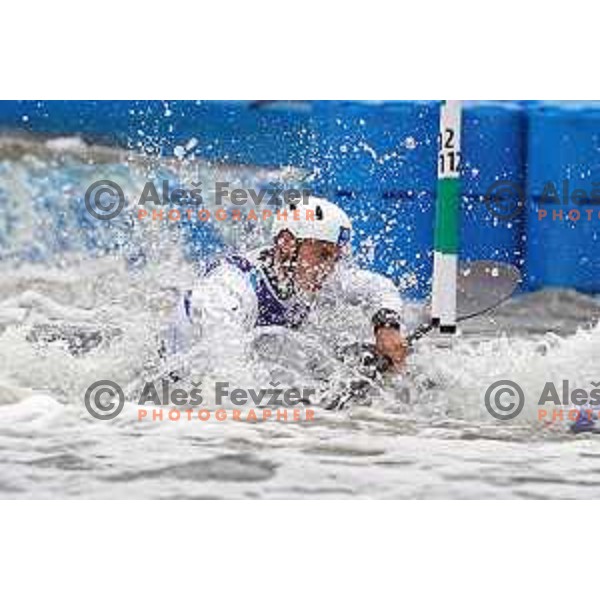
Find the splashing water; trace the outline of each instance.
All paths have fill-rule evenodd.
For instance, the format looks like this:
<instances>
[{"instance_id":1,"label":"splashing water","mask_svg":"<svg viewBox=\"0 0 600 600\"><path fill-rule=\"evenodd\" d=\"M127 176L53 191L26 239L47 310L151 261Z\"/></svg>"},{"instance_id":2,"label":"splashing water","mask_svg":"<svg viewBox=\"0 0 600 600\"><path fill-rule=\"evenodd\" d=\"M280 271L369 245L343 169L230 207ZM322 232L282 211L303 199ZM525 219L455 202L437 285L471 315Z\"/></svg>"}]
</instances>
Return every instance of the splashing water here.
<instances>
[{"instance_id":1,"label":"splashing water","mask_svg":"<svg viewBox=\"0 0 600 600\"><path fill-rule=\"evenodd\" d=\"M132 389L153 372L161 329L178 295L196 280L204 262L227 246L247 251L266 241L265 223L211 223L201 227L134 219L134 202L147 180L189 182L230 181L241 187L259 188L273 182L294 182L299 175L288 171L140 159L111 150L89 148L79 141L47 143L32 140L2 145L0 165L0 460L0 495L10 497L485 497L594 497L600 493L600 476L594 466L600 447L594 438L574 438L567 433L567 423L539 421L537 400L547 381L589 389L600 377L600 329L595 323L600 313L598 300L563 290L518 297L488 316L472 320L450 345L430 337L419 342L409 360L405 377L390 379L373 397L373 404L335 413L316 408L314 421L249 423L242 421L138 421L135 405L129 401L115 421L94 421L81 401L90 383L107 378ZM314 386L314 374L305 368L306 362L328 353L326 322L274 339L282 355L233 357L222 349L210 348L214 372L204 373L208 378L226 377L240 386L262 387L275 375L301 386ZM121 218L109 223L90 220L83 199L88 185L105 178L121 185L129 202ZM496 421L487 413L483 399L488 386L501 379L517 381L527 397L524 411L511 422ZM89 333L84 350L51 335L55 325ZM349 341L359 337L362 314L344 314L342 323ZM214 206L214 197L206 195L207 206Z\"/></svg>"}]
</instances>

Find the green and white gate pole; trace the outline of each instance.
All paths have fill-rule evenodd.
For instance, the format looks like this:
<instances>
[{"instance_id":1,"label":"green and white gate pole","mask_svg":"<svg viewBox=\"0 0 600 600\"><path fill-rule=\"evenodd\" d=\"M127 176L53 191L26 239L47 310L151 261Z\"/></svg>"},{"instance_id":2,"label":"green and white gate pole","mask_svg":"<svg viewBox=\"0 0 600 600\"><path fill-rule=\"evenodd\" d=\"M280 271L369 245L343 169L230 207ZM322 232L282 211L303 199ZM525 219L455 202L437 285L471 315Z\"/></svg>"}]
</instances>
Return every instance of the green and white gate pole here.
<instances>
[{"instance_id":1,"label":"green and white gate pole","mask_svg":"<svg viewBox=\"0 0 600 600\"><path fill-rule=\"evenodd\" d=\"M441 106L436 210L434 240L434 264L432 290L431 323L435 327L439 327L441 333L456 333L456 310L458 251L460 182L461 118L461 101L444 101Z\"/></svg>"}]
</instances>

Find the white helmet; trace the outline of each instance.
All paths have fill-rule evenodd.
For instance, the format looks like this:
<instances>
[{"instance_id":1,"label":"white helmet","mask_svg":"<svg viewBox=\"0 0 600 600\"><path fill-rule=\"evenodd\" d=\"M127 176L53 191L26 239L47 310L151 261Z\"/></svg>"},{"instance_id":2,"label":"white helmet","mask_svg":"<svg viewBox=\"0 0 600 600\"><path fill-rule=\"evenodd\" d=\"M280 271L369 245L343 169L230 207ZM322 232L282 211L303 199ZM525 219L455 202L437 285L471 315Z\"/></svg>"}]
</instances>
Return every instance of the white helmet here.
<instances>
[{"instance_id":1,"label":"white helmet","mask_svg":"<svg viewBox=\"0 0 600 600\"><path fill-rule=\"evenodd\" d=\"M336 205L326 199L310 196L304 197L288 207L279 209L280 216L276 213L274 218L273 229L273 237L276 238L280 232L287 230L299 239L312 239L325 241L333 243L342 248L348 248L351 237L352 227L350 220L344 211ZM283 213L287 213L287 218L283 219Z\"/></svg>"}]
</instances>

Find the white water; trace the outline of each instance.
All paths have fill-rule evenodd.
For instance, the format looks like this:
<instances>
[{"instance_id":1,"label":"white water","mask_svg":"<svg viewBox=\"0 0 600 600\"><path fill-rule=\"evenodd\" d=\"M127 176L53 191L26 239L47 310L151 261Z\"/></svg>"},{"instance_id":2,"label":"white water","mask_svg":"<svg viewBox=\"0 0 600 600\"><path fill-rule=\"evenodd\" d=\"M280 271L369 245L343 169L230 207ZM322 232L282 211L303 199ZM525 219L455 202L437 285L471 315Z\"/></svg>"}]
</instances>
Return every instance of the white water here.
<instances>
[{"instance_id":1,"label":"white water","mask_svg":"<svg viewBox=\"0 0 600 600\"><path fill-rule=\"evenodd\" d=\"M336 413L317 409L314 422L137 421L137 407L130 401L115 421L94 421L83 405L84 390L94 381L111 378L125 388L152 372L158 331L179 289L186 289L196 276L194 265L184 258L179 231L164 224L121 229L119 243L115 245L116 229L98 230L87 236L73 210L73 203L93 180L109 177L131 191L148 178L176 168L182 178L193 176L172 165L116 163L111 156L100 165L97 156L83 163L78 143L45 150L36 143L33 148L9 154L0 162L0 281L0 497L230 498L313 497L443 498L532 497L600 497L600 439L567 435L565 424L544 425L538 422L536 401L546 381L570 380L572 385L589 389L591 381L600 381L600 328L577 329L597 318L600 308L596 300L569 292L549 292L516 299L491 316L469 323L467 331L446 349L424 339L410 358L404 381L389 381L384 392L374 397L372 405ZM523 387L527 401L524 411L513 421L501 423L488 416L482 399L488 386L498 379L512 379ZM85 354L74 355L63 342L28 341L33 327L49 323L103 330L107 340ZM265 364L250 357L244 362L232 362L224 355L218 369L237 383L263 386L278 363ZM201 176L255 183L283 176L272 172L229 168L225 174L202 165ZM242 232L233 228L225 230L229 243L255 245L263 239L261 228ZM292 375L308 385L311 375L298 368Z\"/></svg>"}]
</instances>

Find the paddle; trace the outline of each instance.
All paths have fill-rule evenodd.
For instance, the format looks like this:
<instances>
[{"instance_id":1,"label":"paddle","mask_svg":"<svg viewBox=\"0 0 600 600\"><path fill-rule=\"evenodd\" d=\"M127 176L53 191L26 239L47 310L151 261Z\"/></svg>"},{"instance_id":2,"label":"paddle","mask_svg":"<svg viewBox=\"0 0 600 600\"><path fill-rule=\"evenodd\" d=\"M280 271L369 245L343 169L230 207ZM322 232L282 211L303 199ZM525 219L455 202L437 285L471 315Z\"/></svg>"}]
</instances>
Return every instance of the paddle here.
<instances>
[{"instance_id":1,"label":"paddle","mask_svg":"<svg viewBox=\"0 0 600 600\"><path fill-rule=\"evenodd\" d=\"M460 264L458 269L457 292L457 322L463 321L483 314L499 306L511 297L521 281L521 275L519 269L513 265L494 261L473 261ZM434 326L429 323L423 323L406 337L409 346L430 332L434 330Z\"/></svg>"}]
</instances>

